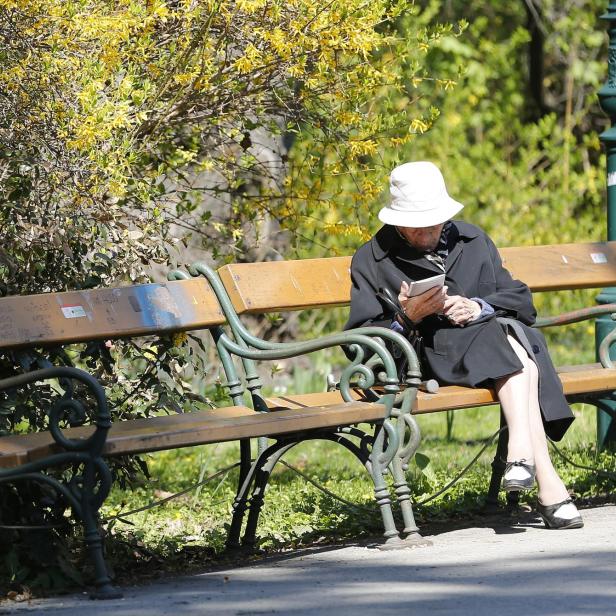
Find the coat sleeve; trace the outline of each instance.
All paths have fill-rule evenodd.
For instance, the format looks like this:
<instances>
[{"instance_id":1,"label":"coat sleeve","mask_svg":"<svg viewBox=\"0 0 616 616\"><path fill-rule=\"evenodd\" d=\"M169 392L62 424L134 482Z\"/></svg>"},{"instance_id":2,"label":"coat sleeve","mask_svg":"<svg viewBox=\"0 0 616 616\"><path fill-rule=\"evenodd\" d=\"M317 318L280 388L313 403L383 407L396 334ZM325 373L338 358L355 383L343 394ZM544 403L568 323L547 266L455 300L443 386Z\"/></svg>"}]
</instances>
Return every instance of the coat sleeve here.
<instances>
[{"instance_id":1,"label":"coat sleeve","mask_svg":"<svg viewBox=\"0 0 616 616\"><path fill-rule=\"evenodd\" d=\"M536 311L532 299L532 295L528 286L521 281L513 278L509 272L503 267L501 258L495 245L489 237L485 236L491 260L494 268L496 283L496 291L481 298L497 309L504 310L514 318L525 324L532 325L536 319Z\"/></svg>"},{"instance_id":2,"label":"coat sleeve","mask_svg":"<svg viewBox=\"0 0 616 616\"><path fill-rule=\"evenodd\" d=\"M344 328L345 330L365 326L381 326L389 329L394 315L385 313L382 305L376 295L378 288L377 264L362 251L358 251L352 259L351 268L351 300L349 318Z\"/></svg>"}]
</instances>

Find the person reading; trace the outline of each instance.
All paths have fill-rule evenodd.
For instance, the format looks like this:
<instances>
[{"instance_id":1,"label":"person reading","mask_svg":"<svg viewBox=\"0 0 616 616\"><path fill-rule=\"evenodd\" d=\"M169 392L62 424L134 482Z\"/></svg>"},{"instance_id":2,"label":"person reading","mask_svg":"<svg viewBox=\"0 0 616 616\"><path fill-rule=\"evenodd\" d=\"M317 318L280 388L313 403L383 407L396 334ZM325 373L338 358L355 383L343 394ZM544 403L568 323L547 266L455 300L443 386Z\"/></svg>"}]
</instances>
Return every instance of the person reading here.
<instances>
[{"instance_id":1,"label":"person reading","mask_svg":"<svg viewBox=\"0 0 616 616\"><path fill-rule=\"evenodd\" d=\"M352 260L351 271L352 285L350 315L345 329L371 325L386 327L410 335L409 322L423 343L422 372L442 384L495 388L508 428L508 453L502 487L508 491L528 490L538 483L538 511L548 528L568 529L583 527L583 520L550 459L546 435L555 440L560 440L574 419L541 333L531 327L537 317L530 291L523 282L514 279L503 266L498 251L489 236L476 225L453 219L464 206L450 197L440 170L431 162L407 162L395 168L390 175L391 202L379 211L378 218L385 224L370 240L358 249ZM445 273L445 282L417 295L409 296L410 283ZM387 302L382 301L383 289L397 297L405 318L400 318Z\"/></svg>"}]
</instances>

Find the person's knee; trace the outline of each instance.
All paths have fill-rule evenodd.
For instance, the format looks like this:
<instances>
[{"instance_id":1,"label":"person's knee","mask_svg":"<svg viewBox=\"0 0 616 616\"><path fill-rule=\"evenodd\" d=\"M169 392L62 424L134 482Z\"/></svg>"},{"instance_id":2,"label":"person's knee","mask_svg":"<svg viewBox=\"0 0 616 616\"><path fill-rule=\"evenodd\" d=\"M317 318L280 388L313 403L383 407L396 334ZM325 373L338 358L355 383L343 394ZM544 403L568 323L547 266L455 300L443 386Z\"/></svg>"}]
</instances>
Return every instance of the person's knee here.
<instances>
[{"instance_id":1,"label":"person's knee","mask_svg":"<svg viewBox=\"0 0 616 616\"><path fill-rule=\"evenodd\" d=\"M528 369L531 379L538 382L538 369L536 363L531 358L527 356L528 358Z\"/></svg>"},{"instance_id":2,"label":"person's knee","mask_svg":"<svg viewBox=\"0 0 616 616\"><path fill-rule=\"evenodd\" d=\"M529 357L526 351L522 346L516 339L509 335L507 337L509 343L513 350L516 354L521 362L525 371L529 370L529 364L535 365Z\"/></svg>"}]
</instances>

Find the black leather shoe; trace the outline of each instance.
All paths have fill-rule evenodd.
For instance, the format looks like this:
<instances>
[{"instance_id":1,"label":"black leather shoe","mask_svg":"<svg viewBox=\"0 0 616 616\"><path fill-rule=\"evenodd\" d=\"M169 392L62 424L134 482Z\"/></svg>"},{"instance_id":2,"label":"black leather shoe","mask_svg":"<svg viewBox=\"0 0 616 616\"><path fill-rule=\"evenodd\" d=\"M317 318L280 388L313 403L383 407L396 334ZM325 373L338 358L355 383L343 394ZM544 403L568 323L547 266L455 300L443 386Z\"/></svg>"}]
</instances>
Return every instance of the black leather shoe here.
<instances>
[{"instance_id":1,"label":"black leather shoe","mask_svg":"<svg viewBox=\"0 0 616 616\"><path fill-rule=\"evenodd\" d=\"M515 491L529 490L533 488L535 480L535 466L532 464L528 464L525 459L524 459L507 462L503 478L503 489L508 492ZM512 478L507 480L507 474L513 467L521 467L528 473L528 477L522 479Z\"/></svg>"},{"instance_id":2,"label":"black leather shoe","mask_svg":"<svg viewBox=\"0 0 616 616\"><path fill-rule=\"evenodd\" d=\"M546 527L552 529L569 529L580 528L584 526L582 518L579 514L572 518L568 518L558 517L557 513L560 508L565 505L571 504L575 507L571 498L568 498L563 501L552 505L545 506L538 502L538 511L542 518Z\"/></svg>"}]
</instances>

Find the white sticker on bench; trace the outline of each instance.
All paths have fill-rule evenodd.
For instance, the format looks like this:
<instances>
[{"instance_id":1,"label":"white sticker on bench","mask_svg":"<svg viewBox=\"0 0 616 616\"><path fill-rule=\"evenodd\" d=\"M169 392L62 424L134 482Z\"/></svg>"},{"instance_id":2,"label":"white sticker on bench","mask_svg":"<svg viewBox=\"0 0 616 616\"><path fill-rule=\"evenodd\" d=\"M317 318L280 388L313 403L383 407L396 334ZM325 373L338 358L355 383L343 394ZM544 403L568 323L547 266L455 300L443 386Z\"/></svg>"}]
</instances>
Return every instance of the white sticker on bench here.
<instances>
[{"instance_id":1,"label":"white sticker on bench","mask_svg":"<svg viewBox=\"0 0 616 616\"><path fill-rule=\"evenodd\" d=\"M593 262L593 263L598 264L606 263L608 262L607 257L604 253L591 253L590 255Z\"/></svg>"},{"instance_id":2,"label":"white sticker on bench","mask_svg":"<svg viewBox=\"0 0 616 616\"><path fill-rule=\"evenodd\" d=\"M83 306L77 305L71 306L63 306L62 309L65 318L69 319L70 318L75 318L86 317L86 313Z\"/></svg>"},{"instance_id":3,"label":"white sticker on bench","mask_svg":"<svg viewBox=\"0 0 616 616\"><path fill-rule=\"evenodd\" d=\"M614 172L610 172L607 177L607 187L612 186L616 184L616 173Z\"/></svg>"}]
</instances>

